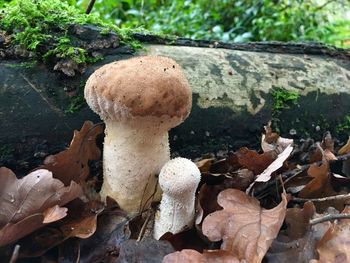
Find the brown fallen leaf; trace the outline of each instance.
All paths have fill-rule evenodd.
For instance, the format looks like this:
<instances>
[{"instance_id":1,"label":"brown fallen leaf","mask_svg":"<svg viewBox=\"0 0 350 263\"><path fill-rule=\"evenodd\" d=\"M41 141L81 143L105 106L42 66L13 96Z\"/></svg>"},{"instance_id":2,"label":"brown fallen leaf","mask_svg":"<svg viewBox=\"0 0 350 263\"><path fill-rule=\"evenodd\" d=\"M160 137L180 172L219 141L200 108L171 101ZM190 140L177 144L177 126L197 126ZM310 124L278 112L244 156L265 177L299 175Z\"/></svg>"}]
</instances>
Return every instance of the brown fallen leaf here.
<instances>
[{"instance_id":1,"label":"brown fallen leaf","mask_svg":"<svg viewBox=\"0 0 350 263\"><path fill-rule=\"evenodd\" d=\"M210 158L208 159L204 159L200 160L195 163L202 174L204 172L209 172L210 167L213 163L215 159L214 158Z\"/></svg>"},{"instance_id":2,"label":"brown fallen leaf","mask_svg":"<svg viewBox=\"0 0 350 263\"><path fill-rule=\"evenodd\" d=\"M235 256L231 252L223 250L210 250L206 251L202 254L194 250L188 249L183 249L185 250L175 252L168 255L164 257L163 262L164 263L240 263L240 260Z\"/></svg>"},{"instance_id":3,"label":"brown fallen leaf","mask_svg":"<svg viewBox=\"0 0 350 263\"><path fill-rule=\"evenodd\" d=\"M104 208L104 204L98 201L90 201L85 203L80 200L75 200L67 205L69 212L66 220L63 220L60 229L63 233L66 238L74 237L78 237L84 239L89 237L94 234L96 230L97 220L97 216L102 212Z\"/></svg>"},{"instance_id":4,"label":"brown fallen leaf","mask_svg":"<svg viewBox=\"0 0 350 263\"><path fill-rule=\"evenodd\" d=\"M44 218L43 223L47 224L50 223L57 221L65 217L67 214L68 209L65 207L61 207L57 205L54 206L45 210L43 213Z\"/></svg>"},{"instance_id":5,"label":"brown fallen leaf","mask_svg":"<svg viewBox=\"0 0 350 263\"><path fill-rule=\"evenodd\" d=\"M314 204L311 202L305 202L303 208L301 209L296 207L294 208L288 208L286 214L285 220L287 227L287 232L288 236L291 240L295 240L301 238L306 234L310 227L309 222L312 218L316 212Z\"/></svg>"},{"instance_id":6,"label":"brown fallen leaf","mask_svg":"<svg viewBox=\"0 0 350 263\"><path fill-rule=\"evenodd\" d=\"M285 220L287 226L287 230L281 230L277 238L273 242L268 252L265 257L269 263L278 263L282 262L284 263L307 262L315 258L316 253L316 244L325 233L329 227L330 222L325 222L313 225L309 225L309 221L313 216L315 212L315 208L311 202L304 203L303 209L297 208L293 208L287 209L287 212Z\"/></svg>"},{"instance_id":7,"label":"brown fallen leaf","mask_svg":"<svg viewBox=\"0 0 350 263\"><path fill-rule=\"evenodd\" d=\"M21 179L17 179L14 173L9 169L2 167L0 171L0 246L11 243L44 226L45 223L52 222L60 219L65 216L65 209L55 206L62 206L82 195L82 188L73 181L69 187L65 187L62 182L53 178L51 172L44 169L40 169L33 172Z\"/></svg>"},{"instance_id":8,"label":"brown fallen leaf","mask_svg":"<svg viewBox=\"0 0 350 263\"><path fill-rule=\"evenodd\" d=\"M245 147L238 149L238 151L234 154L238 157L238 161L243 167L248 169L252 171L256 175L261 174L277 157L277 153L274 151L265 152L261 154L259 154L255 151L249 149Z\"/></svg>"},{"instance_id":9,"label":"brown fallen leaf","mask_svg":"<svg viewBox=\"0 0 350 263\"><path fill-rule=\"evenodd\" d=\"M254 180L254 174L250 170L246 169L241 169L229 175L224 177L226 178L221 182L215 185L205 184L202 185L199 191L198 198L200 207L203 209L203 217L205 217L209 214L218 210L222 210L222 207L218 205L217 201L217 197L220 192L226 189L232 188L241 190L242 191L246 190L249 186Z\"/></svg>"},{"instance_id":10,"label":"brown fallen leaf","mask_svg":"<svg viewBox=\"0 0 350 263\"><path fill-rule=\"evenodd\" d=\"M202 225L203 233L212 241L218 241L223 240L221 249L233 252L241 260L245 260L249 263L261 262L264 256L271 244L273 240L277 235L285 217L287 201L286 194L282 194L282 202L275 208L268 210L261 208L259 202L254 198L247 195L243 192L233 189L228 189L221 192L218 196L218 204L223 207L223 210L212 213L205 218Z\"/></svg>"},{"instance_id":11,"label":"brown fallen leaf","mask_svg":"<svg viewBox=\"0 0 350 263\"><path fill-rule=\"evenodd\" d=\"M89 171L88 160L98 160L101 154L99 149L96 144L96 137L104 131L101 125L94 125L91 121L86 121L80 131L74 131L74 136L68 149L55 155L49 155L44 161L44 165L40 168L43 168L52 171L54 177L62 181L65 185L69 185L72 180L78 183L82 182L89 176Z\"/></svg>"},{"instance_id":12,"label":"brown fallen leaf","mask_svg":"<svg viewBox=\"0 0 350 263\"><path fill-rule=\"evenodd\" d=\"M119 254L120 245L122 243L130 238L129 221L130 220L127 216L126 213L119 208L107 208L97 217L97 230L90 238L81 240L80 245L81 255L80 259L80 263L103 262L110 262L110 259L116 258Z\"/></svg>"},{"instance_id":13,"label":"brown fallen leaf","mask_svg":"<svg viewBox=\"0 0 350 263\"><path fill-rule=\"evenodd\" d=\"M350 244L349 240L350 234L350 219L341 219L332 223L329 229L324 235L317 245L317 249L319 256L319 261L317 262L324 263L333 262L342 263L346 263L350 262ZM350 213L350 207L348 206L341 212L345 214Z\"/></svg>"},{"instance_id":14,"label":"brown fallen leaf","mask_svg":"<svg viewBox=\"0 0 350 263\"><path fill-rule=\"evenodd\" d=\"M288 146L293 144L293 139L284 138L279 136L278 134L273 132L271 127L269 125L264 127L265 129L265 134L262 134L261 143L261 147L263 151L263 152L267 152L277 150L279 154L280 153Z\"/></svg>"},{"instance_id":15,"label":"brown fallen leaf","mask_svg":"<svg viewBox=\"0 0 350 263\"><path fill-rule=\"evenodd\" d=\"M21 247L20 254L21 257L35 257L40 256L50 249L62 243L70 238L78 237L84 239L93 235L96 229L96 221L97 217L104 207L103 203L96 201L83 202L81 199L77 199L67 204L68 212L67 216L61 220L55 223L42 228L20 240L19 243Z\"/></svg>"},{"instance_id":16,"label":"brown fallen leaf","mask_svg":"<svg viewBox=\"0 0 350 263\"><path fill-rule=\"evenodd\" d=\"M299 197L308 199L325 197L337 195L338 193L333 189L331 179L332 179L331 175L329 171L329 165L327 161L325 161L319 166L315 164L311 165L307 172L309 176L314 179L308 183L300 192ZM344 208L344 200L330 200L328 201L315 203L315 206L318 213L323 213L330 205L340 211Z\"/></svg>"},{"instance_id":17,"label":"brown fallen leaf","mask_svg":"<svg viewBox=\"0 0 350 263\"><path fill-rule=\"evenodd\" d=\"M344 155L350 152L350 135L347 142L347 143L338 150L338 154L340 155Z\"/></svg>"},{"instance_id":18,"label":"brown fallen leaf","mask_svg":"<svg viewBox=\"0 0 350 263\"><path fill-rule=\"evenodd\" d=\"M255 180L255 182L266 182L270 180L271 178L271 174L276 171L283 166L283 163L288 159L290 155L293 150L293 147L290 145L288 145L277 157L261 174L257 175L257 177Z\"/></svg>"},{"instance_id":19,"label":"brown fallen leaf","mask_svg":"<svg viewBox=\"0 0 350 263\"><path fill-rule=\"evenodd\" d=\"M208 244L205 243L201 238L202 238L199 234L195 228L194 228L175 234L173 234L169 232L165 233L160 239L161 240L166 240L170 242L174 248L177 251L185 249L192 249L201 252L205 249L208 248Z\"/></svg>"}]
</instances>

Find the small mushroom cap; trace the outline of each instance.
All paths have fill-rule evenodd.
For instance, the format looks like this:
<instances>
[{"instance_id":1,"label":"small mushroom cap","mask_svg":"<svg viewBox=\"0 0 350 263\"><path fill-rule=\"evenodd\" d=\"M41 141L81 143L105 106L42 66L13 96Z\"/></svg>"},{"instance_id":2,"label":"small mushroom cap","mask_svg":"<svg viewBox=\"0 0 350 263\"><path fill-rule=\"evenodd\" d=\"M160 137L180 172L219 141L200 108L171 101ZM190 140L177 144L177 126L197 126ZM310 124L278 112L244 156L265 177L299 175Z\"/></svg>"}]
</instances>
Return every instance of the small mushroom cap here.
<instances>
[{"instance_id":1,"label":"small mushroom cap","mask_svg":"<svg viewBox=\"0 0 350 263\"><path fill-rule=\"evenodd\" d=\"M154 117L158 118L166 116L175 119L175 123L169 127L171 128L179 124L189 115L192 104L192 93L187 80L180 67L175 61L169 58L157 56L142 56L107 64L96 70L89 78L86 84L84 94L87 102L91 109L97 113L104 120L113 120L122 121L134 117Z\"/></svg>"},{"instance_id":2,"label":"small mushroom cap","mask_svg":"<svg viewBox=\"0 0 350 263\"><path fill-rule=\"evenodd\" d=\"M165 194L173 196L194 193L196 190L200 181L201 174L198 168L191 160L181 157L177 157L167 162L162 168L159 175L159 183L161 188Z\"/></svg>"}]
</instances>

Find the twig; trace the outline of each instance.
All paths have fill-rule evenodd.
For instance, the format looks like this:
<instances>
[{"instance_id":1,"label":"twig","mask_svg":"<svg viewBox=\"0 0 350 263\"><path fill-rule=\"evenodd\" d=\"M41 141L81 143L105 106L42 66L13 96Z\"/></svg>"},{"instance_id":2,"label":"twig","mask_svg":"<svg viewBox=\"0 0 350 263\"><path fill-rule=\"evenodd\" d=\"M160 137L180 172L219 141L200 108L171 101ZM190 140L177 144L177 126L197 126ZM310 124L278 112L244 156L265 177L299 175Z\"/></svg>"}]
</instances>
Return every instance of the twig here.
<instances>
[{"instance_id":1,"label":"twig","mask_svg":"<svg viewBox=\"0 0 350 263\"><path fill-rule=\"evenodd\" d=\"M20 245L17 244L14 249L10 260L9 263L15 263L17 261L19 254Z\"/></svg>"},{"instance_id":2,"label":"twig","mask_svg":"<svg viewBox=\"0 0 350 263\"><path fill-rule=\"evenodd\" d=\"M297 202L305 202L309 201L314 202L323 202L327 201L342 200L350 199L350 193L348 194L344 194L340 195L330 196L322 198L318 198L312 199L300 198L294 197L290 200L292 201Z\"/></svg>"},{"instance_id":3,"label":"twig","mask_svg":"<svg viewBox=\"0 0 350 263\"><path fill-rule=\"evenodd\" d=\"M89 14L91 11L95 3L95 0L90 0L85 12L87 14Z\"/></svg>"},{"instance_id":4,"label":"twig","mask_svg":"<svg viewBox=\"0 0 350 263\"><path fill-rule=\"evenodd\" d=\"M140 231L139 235L137 239L137 242L141 241L142 238L146 229L148 223L150 219L152 213L151 212L152 209L148 209L146 218L144 223Z\"/></svg>"},{"instance_id":5,"label":"twig","mask_svg":"<svg viewBox=\"0 0 350 263\"><path fill-rule=\"evenodd\" d=\"M329 214L325 216L313 219L312 218L309 222L310 225L314 225L320 223L328 221L330 221L338 219L350 219L350 214Z\"/></svg>"}]
</instances>

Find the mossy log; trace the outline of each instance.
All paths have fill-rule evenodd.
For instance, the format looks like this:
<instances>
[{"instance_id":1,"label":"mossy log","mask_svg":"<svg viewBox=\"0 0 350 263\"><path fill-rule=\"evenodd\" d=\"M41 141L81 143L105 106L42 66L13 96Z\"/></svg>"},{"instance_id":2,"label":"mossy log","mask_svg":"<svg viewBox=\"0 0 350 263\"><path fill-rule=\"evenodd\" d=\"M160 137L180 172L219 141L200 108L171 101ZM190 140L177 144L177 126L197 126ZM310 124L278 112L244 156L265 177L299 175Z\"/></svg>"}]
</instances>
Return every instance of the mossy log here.
<instances>
[{"instance_id":1,"label":"mossy log","mask_svg":"<svg viewBox=\"0 0 350 263\"><path fill-rule=\"evenodd\" d=\"M145 46L141 51L133 52L129 47L117 47L109 50L104 60L87 67L84 73L69 77L41 63L29 64L24 61L7 59L0 61L0 146L2 158L9 153L15 153L19 149L39 158L45 155L45 151L41 153L40 147L49 148L62 145L70 141L74 129L79 129L85 120L101 121L87 106L73 113L66 112L72 102L70 96L74 95L78 100L87 78L94 70L103 64L144 54L168 56L177 61L183 68L193 90L193 108L190 117L180 126L171 131L170 140L172 151L187 157L195 157L207 152L215 152L221 150L233 150L246 145L253 147L258 145L263 125L272 119L283 135L290 133L297 138L311 135L315 137L320 136L327 130L344 137L350 129L350 52L314 44L253 43L234 45L212 42L180 39L170 44L165 44L157 38L138 36ZM299 94L298 99L292 102L272 96L275 89ZM276 102L281 106L276 108Z\"/></svg>"}]
</instances>

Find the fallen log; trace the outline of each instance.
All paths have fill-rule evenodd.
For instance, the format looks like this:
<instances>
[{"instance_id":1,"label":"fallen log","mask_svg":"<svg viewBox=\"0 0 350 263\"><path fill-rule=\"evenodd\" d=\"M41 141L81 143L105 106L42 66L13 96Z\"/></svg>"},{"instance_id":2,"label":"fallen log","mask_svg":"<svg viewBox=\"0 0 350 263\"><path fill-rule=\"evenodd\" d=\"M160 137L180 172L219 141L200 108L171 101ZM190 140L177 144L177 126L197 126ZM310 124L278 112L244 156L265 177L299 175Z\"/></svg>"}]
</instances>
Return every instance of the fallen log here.
<instances>
[{"instance_id":1,"label":"fallen log","mask_svg":"<svg viewBox=\"0 0 350 263\"><path fill-rule=\"evenodd\" d=\"M240 44L230 44L182 39L171 42L156 37L139 35L135 37L143 42L144 49L135 52L126 46L109 48L102 61L87 66L84 73L70 77L40 62L34 63L7 57L0 62L0 163L4 164L21 153L40 158L69 142L75 129L79 129L85 120L101 121L84 103L81 96L86 79L97 68L106 63L144 54L168 56L177 61L183 68L193 90L193 106L191 115L182 125L172 130L170 137L170 142L173 153L188 157L195 157L207 152L216 152L220 150L234 150L242 146L258 146L263 125L272 119L275 125L284 136L299 138L317 134L321 137L324 131L328 130L344 139L350 129L350 52L317 44L254 43Z\"/></svg>"}]
</instances>

